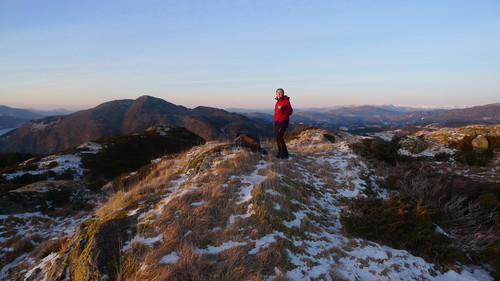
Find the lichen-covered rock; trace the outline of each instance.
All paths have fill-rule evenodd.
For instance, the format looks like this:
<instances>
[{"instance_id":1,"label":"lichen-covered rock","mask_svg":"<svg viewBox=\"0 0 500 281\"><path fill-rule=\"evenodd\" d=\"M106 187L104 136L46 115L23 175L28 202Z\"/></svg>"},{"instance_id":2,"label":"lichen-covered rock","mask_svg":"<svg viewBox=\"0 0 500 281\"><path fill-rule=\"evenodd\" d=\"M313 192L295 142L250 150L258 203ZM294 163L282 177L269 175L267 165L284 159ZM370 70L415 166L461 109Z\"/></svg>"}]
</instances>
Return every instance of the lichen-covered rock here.
<instances>
[{"instance_id":1,"label":"lichen-covered rock","mask_svg":"<svg viewBox=\"0 0 500 281\"><path fill-rule=\"evenodd\" d=\"M487 138L481 135L478 135L477 137L472 140L472 146L476 149L488 149L489 147L489 143Z\"/></svg>"},{"instance_id":2,"label":"lichen-covered rock","mask_svg":"<svg viewBox=\"0 0 500 281\"><path fill-rule=\"evenodd\" d=\"M114 259L119 256L120 246L134 235L131 227L137 223L137 216L129 216L122 218L112 219L103 223L98 220L93 219L81 225L80 231L75 237L71 245L54 264L47 275L47 280L72 280L76 281L91 280L102 280L103 276L112 276L114 273Z\"/></svg>"},{"instance_id":3,"label":"lichen-covered rock","mask_svg":"<svg viewBox=\"0 0 500 281\"><path fill-rule=\"evenodd\" d=\"M423 138L415 137L409 137L404 139L400 141L401 148L406 150L414 154L417 154L425 150L428 146L426 142Z\"/></svg>"}]
</instances>

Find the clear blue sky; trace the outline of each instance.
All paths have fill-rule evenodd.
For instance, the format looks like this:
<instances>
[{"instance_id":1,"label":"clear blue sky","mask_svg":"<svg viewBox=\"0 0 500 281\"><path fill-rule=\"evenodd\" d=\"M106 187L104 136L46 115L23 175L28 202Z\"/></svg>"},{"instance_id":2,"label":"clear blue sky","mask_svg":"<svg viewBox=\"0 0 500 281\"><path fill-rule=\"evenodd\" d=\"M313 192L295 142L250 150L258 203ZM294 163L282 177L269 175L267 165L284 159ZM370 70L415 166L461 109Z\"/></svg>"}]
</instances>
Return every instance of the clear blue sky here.
<instances>
[{"instance_id":1,"label":"clear blue sky","mask_svg":"<svg viewBox=\"0 0 500 281\"><path fill-rule=\"evenodd\" d=\"M352 104L373 104L469 106L500 102L500 1L425 0L407 1L344 0L330 1L257 0L143 1L113 0L0 0L0 104L17 107L61 108L75 109L92 107L103 102L118 99L133 99L146 94L189 107L200 105L218 107L265 108L274 106L274 89L283 86L295 107L321 107Z\"/></svg>"}]
</instances>

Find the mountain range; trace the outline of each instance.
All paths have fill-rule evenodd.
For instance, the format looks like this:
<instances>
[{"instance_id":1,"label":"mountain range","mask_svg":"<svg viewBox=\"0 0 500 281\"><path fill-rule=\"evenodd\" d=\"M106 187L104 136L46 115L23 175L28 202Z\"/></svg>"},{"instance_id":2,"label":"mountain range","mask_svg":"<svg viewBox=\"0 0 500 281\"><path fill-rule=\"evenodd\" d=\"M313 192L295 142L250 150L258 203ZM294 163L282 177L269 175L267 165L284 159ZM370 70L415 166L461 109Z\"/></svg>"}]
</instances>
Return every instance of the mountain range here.
<instances>
[{"instance_id":1,"label":"mountain range","mask_svg":"<svg viewBox=\"0 0 500 281\"><path fill-rule=\"evenodd\" d=\"M151 126L171 125L184 127L207 140L230 140L238 133L245 133L258 137L272 137L273 115L265 112L249 112L243 109L238 113L215 108L201 106L191 109L149 96L142 96L135 100L117 100L104 103L93 108L69 114L45 117L23 110L0 107L0 120L4 119L6 126L22 126L0 137L0 152L54 153L95 139L113 135L128 134L142 131ZM433 123L455 123L455 126L474 123L487 124L500 124L500 103L461 109L441 109L426 111L414 108L388 105L378 106L369 105L307 110L296 109L291 119L292 124L313 125L331 129L348 131L360 134L382 130L383 128L408 125L417 125ZM8 120L15 121L8 124Z\"/></svg>"},{"instance_id":2,"label":"mountain range","mask_svg":"<svg viewBox=\"0 0 500 281\"><path fill-rule=\"evenodd\" d=\"M94 108L80 111L66 115L51 116L29 121L17 129L5 135L0 138L0 152L16 152L51 153L69 148L99 138L115 135L124 135L142 131L150 127L166 125L181 126L193 132L207 140L220 140L234 138L237 132L242 132L259 136L269 135L272 130L271 125L264 122L256 122L240 114L230 113L225 110L201 106L191 109L149 96L142 96L135 100L117 100L104 103Z\"/></svg>"},{"instance_id":3,"label":"mountain range","mask_svg":"<svg viewBox=\"0 0 500 281\"><path fill-rule=\"evenodd\" d=\"M29 110L23 109L11 108L0 104L0 131L9 130L13 129L20 126L29 120L36 119L43 117L43 115L34 112Z\"/></svg>"},{"instance_id":4,"label":"mountain range","mask_svg":"<svg viewBox=\"0 0 500 281\"><path fill-rule=\"evenodd\" d=\"M9 131L21 126L21 125L30 120L37 119L41 118L45 116L59 115L63 115L71 113L70 111L62 109L52 110L23 109L8 107L0 104L0 136Z\"/></svg>"},{"instance_id":5,"label":"mountain range","mask_svg":"<svg viewBox=\"0 0 500 281\"><path fill-rule=\"evenodd\" d=\"M471 123L488 124L500 124L500 103L492 104L461 109L453 109L417 110L413 108L389 106L378 106L368 105L316 110L296 110L293 116L293 122L322 126L333 129L346 128L351 130L368 127L379 127L399 126L411 124L446 123L453 122L465 124ZM272 121L272 114L264 112L254 112L242 111L241 113L251 118Z\"/></svg>"}]
</instances>

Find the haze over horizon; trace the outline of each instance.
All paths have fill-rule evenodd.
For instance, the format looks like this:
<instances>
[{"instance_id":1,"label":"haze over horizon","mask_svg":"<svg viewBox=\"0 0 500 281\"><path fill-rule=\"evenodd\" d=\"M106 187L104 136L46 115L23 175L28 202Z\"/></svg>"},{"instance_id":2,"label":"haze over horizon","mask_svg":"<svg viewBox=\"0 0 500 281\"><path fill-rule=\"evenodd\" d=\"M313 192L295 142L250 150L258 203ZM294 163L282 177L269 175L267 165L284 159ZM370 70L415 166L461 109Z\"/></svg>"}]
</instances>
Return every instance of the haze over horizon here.
<instances>
[{"instance_id":1,"label":"haze over horizon","mask_svg":"<svg viewBox=\"0 0 500 281\"><path fill-rule=\"evenodd\" d=\"M411 108L422 110L447 109L461 109L479 106L488 105L490 104L481 104L466 106L456 106L444 105L440 106L436 105L412 105L373 103L375 104L341 104L333 105L315 106L305 107L303 106L293 107L297 110L323 110L347 107L373 106L376 107L388 107ZM107 100L94 105L90 105L87 107L76 107L72 106L66 107L56 107L49 105L42 105L8 104L0 104L0 106L7 106L13 108L24 109L28 110L45 112L56 111L65 111L69 113L84 110L91 109L96 107L103 103L110 102L115 100ZM211 107L237 112L265 112L272 112L275 105L271 103L264 107L246 107L242 106L236 107L209 106ZM174 105L182 106L193 109L198 106L207 106L209 105L202 104L191 106L186 106L182 104L176 104ZM500 103L491 103L495 105ZM118 100L126 100L124 99L115 99ZM134 101L134 98L129 99ZM166 100L164 101L171 102Z\"/></svg>"},{"instance_id":2,"label":"haze over horizon","mask_svg":"<svg viewBox=\"0 0 500 281\"><path fill-rule=\"evenodd\" d=\"M388 104L412 106L467 107L500 102L500 2L491 0L467 1L314 1L233 1L97 1L71 2L59 0L38 1L32 0L21 1L5 0L0 2L0 104L20 108L80 110L94 107L101 103L118 99L135 99L142 95L149 95L191 108L201 105L222 108L273 108L275 88L283 87L296 108L328 107L356 104Z\"/></svg>"}]
</instances>

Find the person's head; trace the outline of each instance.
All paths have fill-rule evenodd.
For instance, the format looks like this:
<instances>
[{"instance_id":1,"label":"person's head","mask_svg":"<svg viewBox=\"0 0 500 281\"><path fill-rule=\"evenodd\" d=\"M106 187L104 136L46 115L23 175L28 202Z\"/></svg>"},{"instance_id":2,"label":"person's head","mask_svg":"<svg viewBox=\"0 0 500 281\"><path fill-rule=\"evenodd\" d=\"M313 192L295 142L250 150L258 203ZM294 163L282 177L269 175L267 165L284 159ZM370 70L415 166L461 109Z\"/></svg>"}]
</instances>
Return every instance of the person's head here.
<instances>
[{"instance_id":1,"label":"person's head","mask_svg":"<svg viewBox=\"0 0 500 281\"><path fill-rule=\"evenodd\" d=\"M284 90L282 88L278 88L276 91L276 98L280 99L281 98L284 96Z\"/></svg>"}]
</instances>

